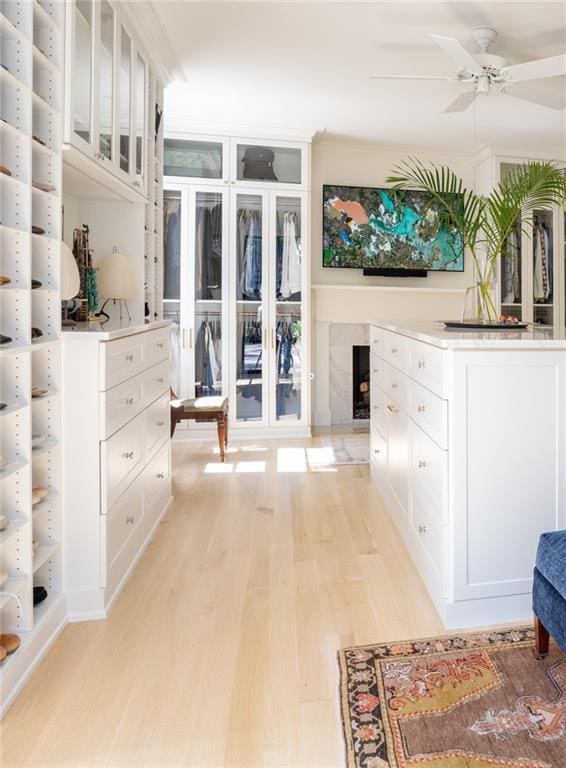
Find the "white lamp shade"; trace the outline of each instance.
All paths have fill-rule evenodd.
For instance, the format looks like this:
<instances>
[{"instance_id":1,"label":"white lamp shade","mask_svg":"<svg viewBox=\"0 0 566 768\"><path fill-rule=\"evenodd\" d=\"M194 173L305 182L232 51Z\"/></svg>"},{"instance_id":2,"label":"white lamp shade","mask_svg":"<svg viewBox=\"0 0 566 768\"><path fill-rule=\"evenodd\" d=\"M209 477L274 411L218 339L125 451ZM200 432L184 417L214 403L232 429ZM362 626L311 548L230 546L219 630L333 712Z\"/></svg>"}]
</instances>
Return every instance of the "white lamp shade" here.
<instances>
[{"instance_id":1,"label":"white lamp shade","mask_svg":"<svg viewBox=\"0 0 566 768\"><path fill-rule=\"evenodd\" d=\"M138 276L132 260L126 254L120 253L115 248L112 253L99 259L96 264L98 272L98 292L102 298L131 299L135 297L138 291Z\"/></svg>"},{"instance_id":2,"label":"white lamp shade","mask_svg":"<svg viewBox=\"0 0 566 768\"><path fill-rule=\"evenodd\" d=\"M80 273L75 259L69 247L63 241L61 244L61 299L67 301L76 297L80 290Z\"/></svg>"}]
</instances>

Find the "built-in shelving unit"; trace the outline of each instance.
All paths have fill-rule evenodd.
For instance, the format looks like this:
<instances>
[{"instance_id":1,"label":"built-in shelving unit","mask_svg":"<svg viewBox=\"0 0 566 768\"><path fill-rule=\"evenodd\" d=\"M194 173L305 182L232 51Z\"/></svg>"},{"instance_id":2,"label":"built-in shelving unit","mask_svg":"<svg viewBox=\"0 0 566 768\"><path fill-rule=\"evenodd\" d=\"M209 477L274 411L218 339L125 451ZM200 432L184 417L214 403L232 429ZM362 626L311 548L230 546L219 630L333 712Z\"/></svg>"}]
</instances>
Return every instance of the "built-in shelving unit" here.
<instances>
[{"instance_id":1,"label":"built-in shelving unit","mask_svg":"<svg viewBox=\"0 0 566 768\"><path fill-rule=\"evenodd\" d=\"M64 618L64 604L61 593L61 531L59 438L60 434L59 384L61 193L61 124L64 3L44 0L0 0L0 163L5 169L0 176L0 273L12 281L0 288L0 333L13 340L0 346L0 402L7 404L1 411L0 452L6 465L0 471L0 506L10 525L0 533L0 570L9 578L0 588L0 631L18 633L22 641L20 648L0 664L1 707L4 711L32 671ZM49 494L40 505L32 506L32 488L44 486ZM33 586L44 586L49 597L34 608ZM40 447L32 449L32 435L43 435L45 439ZM48 390L42 398L32 398L33 386ZM42 334L32 340L32 328L39 328ZM32 280L42 283L32 289Z\"/></svg>"},{"instance_id":2,"label":"built-in shelving unit","mask_svg":"<svg viewBox=\"0 0 566 768\"><path fill-rule=\"evenodd\" d=\"M149 87L148 136L148 200L145 217L145 250L144 254L145 266L144 282L145 290L145 299L151 319L162 319L163 243L163 118L156 132L156 119L158 112L163 117L163 86L156 75L150 72Z\"/></svg>"}]
</instances>

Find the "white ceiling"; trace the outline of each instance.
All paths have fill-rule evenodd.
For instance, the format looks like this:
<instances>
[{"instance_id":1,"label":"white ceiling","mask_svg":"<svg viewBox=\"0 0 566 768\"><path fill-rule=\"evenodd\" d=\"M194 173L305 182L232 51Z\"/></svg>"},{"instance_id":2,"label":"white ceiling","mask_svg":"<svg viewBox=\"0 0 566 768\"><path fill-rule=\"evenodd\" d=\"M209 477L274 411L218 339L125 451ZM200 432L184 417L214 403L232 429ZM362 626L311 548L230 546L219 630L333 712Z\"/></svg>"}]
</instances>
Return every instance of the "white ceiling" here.
<instances>
[{"instance_id":1,"label":"white ceiling","mask_svg":"<svg viewBox=\"0 0 566 768\"><path fill-rule=\"evenodd\" d=\"M472 52L477 50L471 36L473 27L492 26L500 35L490 51L504 55L511 64L566 52L566 2L557 2L349 2L260 2L234 3L156 0L150 4L168 39L178 75L186 81L173 83L167 94L167 115L202 121L325 131L330 138L385 144L440 147L466 151L482 143L562 147L566 142L566 110L557 111L495 93L477 100L477 106L459 114L443 114L443 110L462 89L459 84L446 82L382 82L368 79L370 73L454 75L452 63L428 37L430 31L456 37ZM566 106L566 76L531 83L529 91L562 96Z\"/></svg>"}]
</instances>

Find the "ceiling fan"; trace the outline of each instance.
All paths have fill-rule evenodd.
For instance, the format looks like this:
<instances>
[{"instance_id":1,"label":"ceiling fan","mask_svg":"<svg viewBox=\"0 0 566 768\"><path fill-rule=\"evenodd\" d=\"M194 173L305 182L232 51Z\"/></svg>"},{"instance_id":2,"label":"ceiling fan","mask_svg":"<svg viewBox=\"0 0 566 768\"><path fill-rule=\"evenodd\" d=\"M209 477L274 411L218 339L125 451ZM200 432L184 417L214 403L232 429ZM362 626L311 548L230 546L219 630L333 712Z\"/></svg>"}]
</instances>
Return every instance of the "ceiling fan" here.
<instances>
[{"instance_id":1,"label":"ceiling fan","mask_svg":"<svg viewBox=\"0 0 566 768\"><path fill-rule=\"evenodd\" d=\"M457 39L436 34L429 34L432 39L450 58L457 67L456 77L416 75L369 75L373 79L426 80L442 80L462 83L471 86L458 96L443 112L447 113L464 111L474 102L479 95L489 95L492 86L498 87L501 92L557 109L562 109L564 105L561 100L534 96L516 89L521 84L528 81L566 75L566 53L551 57L518 64L509 65L503 57L489 52L489 47L498 34L491 28L478 28L473 31L473 37L480 49L480 54L470 54ZM515 88L515 92L508 91Z\"/></svg>"}]
</instances>

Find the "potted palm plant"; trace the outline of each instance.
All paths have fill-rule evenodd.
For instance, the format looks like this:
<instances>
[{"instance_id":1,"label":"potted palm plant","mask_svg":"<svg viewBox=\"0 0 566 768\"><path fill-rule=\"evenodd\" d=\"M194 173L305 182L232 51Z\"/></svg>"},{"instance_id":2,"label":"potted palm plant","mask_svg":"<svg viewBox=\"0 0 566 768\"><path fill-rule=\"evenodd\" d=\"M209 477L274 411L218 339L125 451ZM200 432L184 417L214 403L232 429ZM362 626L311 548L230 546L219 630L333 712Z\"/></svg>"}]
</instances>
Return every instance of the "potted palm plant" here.
<instances>
[{"instance_id":1,"label":"potted palm plant","mask_svg":"<svg viewBox=\"0 0 566 768\"><path fill-rule=\"evenodd\" d=\"M476 299L476 318L478 322L492 323L497 320L497 312L491 291L491 287L494 271L506 246L506 242L513 228L517 226L528 233L525 215L535 210L547 210L566 201L566 177L563 170L557 163L549 161L533 161L513 166L486 197L464 187L463 181L447 166L439 166L411 157L394 168L386 182L396 189L407 187L428 192L438 208L440 216L446 226L458 228L464 247L470 254L474 262Z\"/></svg>"}]
</instances>

